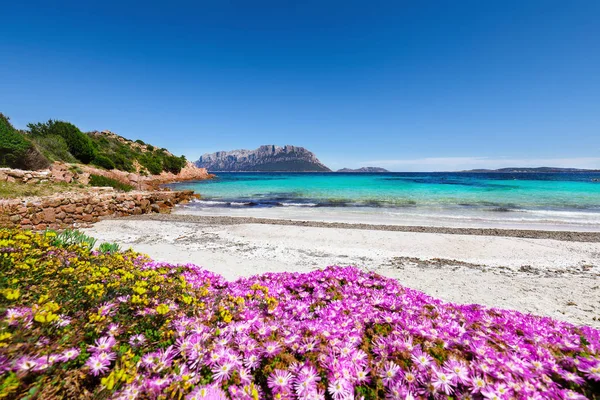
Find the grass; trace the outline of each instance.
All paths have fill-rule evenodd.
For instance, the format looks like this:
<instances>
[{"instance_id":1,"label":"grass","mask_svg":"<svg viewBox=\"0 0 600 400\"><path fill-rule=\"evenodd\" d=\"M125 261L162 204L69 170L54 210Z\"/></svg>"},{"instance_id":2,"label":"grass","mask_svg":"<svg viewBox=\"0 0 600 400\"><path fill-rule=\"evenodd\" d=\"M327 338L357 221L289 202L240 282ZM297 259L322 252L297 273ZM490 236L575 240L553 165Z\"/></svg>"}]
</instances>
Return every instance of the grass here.
<instances>
[{"instance_id":1,"label":"grass","mask_svg":"<svg viewBox=\"0 0 600 400\"><path fill-rule=\"evenodd\" d=\"M30 184L6 182L0 182L0 198L7 199L34 196L46 196L63 192L84 191L85 186L77 184L70 184L62 182L58 183L47 182L41 183Z\"/></svg>"},{"instance_id":2,"label":"grass","mask_svg":"<svg viewBox=\"0 0 600 400\"><path fill-rule=\"evenodd\" d=\"M112 187L118 190L127 192L132 190L133 186L126 184L111 178L106 177L99 175L91 174L89 182L91 186L104 187Z\"/></svg>"}]
</instances>

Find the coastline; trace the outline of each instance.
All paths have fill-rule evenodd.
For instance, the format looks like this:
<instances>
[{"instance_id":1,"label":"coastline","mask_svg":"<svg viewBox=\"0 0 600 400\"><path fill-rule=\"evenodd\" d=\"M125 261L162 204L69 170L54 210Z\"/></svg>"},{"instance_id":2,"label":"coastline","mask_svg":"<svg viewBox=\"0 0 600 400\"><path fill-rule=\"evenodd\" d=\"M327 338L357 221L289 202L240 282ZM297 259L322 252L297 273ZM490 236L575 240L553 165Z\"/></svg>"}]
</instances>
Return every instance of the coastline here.
<instances>
[{"instance_id":1,"label":"coastline","mask_svg":"<svg viewBox=\"0 0 600 400\"><path fill-rule=\"evenodd\" d=\"M536 239L549 239L563 241L600 243L600 232L573 231L553 230L525 229L485 228L474 228L429 226L374 224L342 222L331 222L307 220L264 218L221 215L217 216L197 215L177 213L173 214L158 214L134 216L128 219L206 224L227 225L253 224L325 228L348 229L413 233L430 233L460 235L491 236Z\"/></svg>"},{"instance_id":2,"label":"coastline","mask_svg":"<svg viewBox=\"0 0 600 400\"><path fill-rule=\"evenodd\" d=\"M409 227L275 220L250 218L212 217L171 214L167 215L146 215L104 220L83 231L101 241L117 242L123 249L131 247L160 261L197 264L230 280L270 272L306 272L332 265L353 265L365 271L374 271L384 276L397 279L402 285L419 290L446 301L469 304L473 303L542 315L579 324L600 327L600 307L596 304L600 294L600 246L597 233L571 232L490 230L428 227Z\"/></svg>"}]
</instances>

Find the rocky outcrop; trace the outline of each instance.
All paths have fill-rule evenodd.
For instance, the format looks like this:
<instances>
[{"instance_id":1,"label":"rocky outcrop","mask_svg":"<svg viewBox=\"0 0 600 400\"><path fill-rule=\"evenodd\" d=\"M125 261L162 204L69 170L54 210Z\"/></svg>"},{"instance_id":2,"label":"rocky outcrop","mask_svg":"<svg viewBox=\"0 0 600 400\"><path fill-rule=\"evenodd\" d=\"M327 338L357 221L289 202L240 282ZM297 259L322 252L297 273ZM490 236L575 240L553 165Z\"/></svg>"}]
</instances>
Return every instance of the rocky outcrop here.
<instances>
[{"instance_id":1,"label":"rocky outcrop","mask_svg":"<svg viewBox=\"0 0 600 400\"><path fill-rule=\"evenodd\" d=\"M344 168L337 171L335 172L348 173L382 173L389 172L389 171L383 168L377 167L362 167L358 169L354 169Z\"/></svg>"},{"instance_id":2,"label":"rocky outcrop","mask_svg":"<svg viewBox=\"0 0 600 400\"><path fill-rule=\"evenodd\" d=\"M209 171L213 172L238 171L263 171L302 172L306 171L315 172L327 172L331 170L320 162L313 153L302 147L288 145L281 147L273 145L264 145L255 150L245 150L223 151L202 155L196 163L198 167L205 168Z\"/></svg>"},{"instance_id":3,"label":"rocky outcrop","mask_svg":"<svg viewBox=\"0 0 600 400\"><path fill-rule=\"evenodd\" d=\"M197 167L194 163L188 162L186 166L181 170L179 174L175 174L167 172L163 172L158 175L144 175L137 173L130 173L114 169L112 170L106 170L90 166L80 166L85 173L99 175L114 179L126 184L130 185L139 190L149 190L158 189L159 185L170 183L183 181L212 179L214 175L209 174L206 169Z\"/></svg>"},{"instance_id":4,"label":"rocky outcrop","mask_svg":"<svg viewBox=\"0 0 600 400\"><path fill-rule=\"evenodd\" d=\"M123 183L130 185L139 190L153 190L158 188L162 184L191 180L200 180L212 178L214 176L209 174L206 169L197 167L189 161L179 174L163 172L159 175L153 175L147 176L135 173L130 173L118 170L106 170L99 168L86 165L76 164L68 164L60 162L56 162L51 165L49 169L38 171L33 171L5 168L0 168L0 181L18 182L22 183L31 184L47 182L54 182L77 183L85 185L89 184L90 174L99 175L114 179Z\"/></svg>"},{"instance_id":5,"label":"rocky outcrop","mask_svg":"<svg viewBox=\"0 0 600 400\"><path fill-rule=\"evenodd\" d=\"M42 230L47 229L60 229L85 226L97 221L102 218L115 217L153 213L169 213L176 204L185 203L198 196L192 191L165 191L143 192L117 192L111 188L97 188L84 193L61 193L46 197L0 200L0 227L19 227L26 229Z\"/></svg>"}]
</instances>

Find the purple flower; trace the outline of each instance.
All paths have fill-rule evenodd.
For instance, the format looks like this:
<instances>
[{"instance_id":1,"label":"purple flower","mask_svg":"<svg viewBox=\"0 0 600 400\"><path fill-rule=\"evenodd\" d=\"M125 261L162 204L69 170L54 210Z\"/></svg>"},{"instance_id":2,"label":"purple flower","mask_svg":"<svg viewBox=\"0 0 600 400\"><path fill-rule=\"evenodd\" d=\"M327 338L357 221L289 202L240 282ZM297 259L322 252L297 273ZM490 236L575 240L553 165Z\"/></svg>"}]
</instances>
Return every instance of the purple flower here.
<instances>
[{"instance_id":1,"label":"purple flower","mask_svg":"<svg viewBox=\"0 0 600 400\"><path fill-rule=\"evenodd\" d=\"M103 361L99 356L93 355L86 361L85 365L89 368L90 372L93 376L104 375L108 370L110 365L110 361L105 359Z\"/></svg>"}]
</instances>

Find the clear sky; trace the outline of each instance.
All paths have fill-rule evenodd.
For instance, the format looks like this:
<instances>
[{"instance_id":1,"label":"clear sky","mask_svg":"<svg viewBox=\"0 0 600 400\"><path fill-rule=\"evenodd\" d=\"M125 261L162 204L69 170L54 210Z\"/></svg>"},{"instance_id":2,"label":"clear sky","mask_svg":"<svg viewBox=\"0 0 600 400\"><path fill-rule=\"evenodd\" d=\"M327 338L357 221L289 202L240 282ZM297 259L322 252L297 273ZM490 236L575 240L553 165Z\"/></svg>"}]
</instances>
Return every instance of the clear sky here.
<instances>
[{"instance_id":1,"label":"clear sky","mask_svg":"<svg viewBox=\"0 0 600 400\"><path fill-rule=\"evenodd\" d=\"M600 0L413 1L205 1L32 1L3 2L0 14L0 111L10 116L16 127L51 118L71 121L85 131L109 129L128 138L144 140L195 160L203 153L272 144L292 144L309 148L330 168L380 166L399 171L455 170L464 168L541 165L600 168Z\"/></svg>"}]
</instances>

